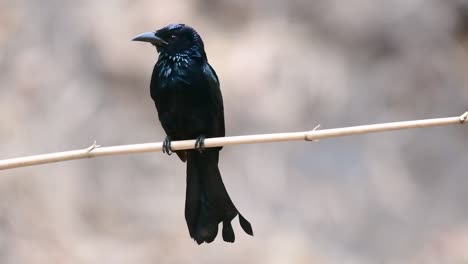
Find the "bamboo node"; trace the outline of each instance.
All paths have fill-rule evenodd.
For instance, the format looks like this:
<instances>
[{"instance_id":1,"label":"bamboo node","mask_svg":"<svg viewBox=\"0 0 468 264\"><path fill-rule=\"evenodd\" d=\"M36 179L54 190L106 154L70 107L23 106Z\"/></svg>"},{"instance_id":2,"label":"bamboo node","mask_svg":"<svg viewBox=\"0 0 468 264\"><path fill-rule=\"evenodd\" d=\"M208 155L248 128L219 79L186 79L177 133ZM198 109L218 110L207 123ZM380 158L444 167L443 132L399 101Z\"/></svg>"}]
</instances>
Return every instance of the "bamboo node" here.
<instances>
[{"instance_id":1,"label":"bamboo node","mask_svg":"<svg viewBox=\"0 0 468 264\"><path fill-rule=\"evenodd\" d=\"M468 111L466 112L462 115L459 117L460 123L460 124L464 124L468 117Z\"/></svg>"},{"instance_id":2,"label":"bamboo node","mask_svg":"<svg viewBox=\"0 0 468 264\"><path fill-rule=\"evenodd\" d=\"M92 145L87 148L86 149L86 150L88 154L88 158L89 158L93 157L90 155L91 151L95 149L96 148L101 147L101 145L97 145L97 141L95 140Z\"/></svg>"},{"instance_id":3,"label":"bamboo node","mask_svg":"<svg viewBox=\"0 0 468 264\"><path fill-rule=\"evenodd\" d=\"M313 139L313 137L309 134L312 132L316 131L320 126L320 124L318 124L313 130L309 131L306 133L305 134L304 140L307 141L311 141L315 142L319 141L317 139Z\"/></svg>"}]
</instances>

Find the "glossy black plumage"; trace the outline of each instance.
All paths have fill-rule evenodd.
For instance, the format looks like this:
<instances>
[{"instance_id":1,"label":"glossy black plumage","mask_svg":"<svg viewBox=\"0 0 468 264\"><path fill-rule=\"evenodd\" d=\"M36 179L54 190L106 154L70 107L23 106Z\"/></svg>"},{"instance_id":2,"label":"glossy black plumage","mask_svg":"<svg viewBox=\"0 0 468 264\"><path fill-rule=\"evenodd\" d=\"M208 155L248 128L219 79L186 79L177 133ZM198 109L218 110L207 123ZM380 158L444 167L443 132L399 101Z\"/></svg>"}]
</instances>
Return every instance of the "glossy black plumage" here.
<instances>
[{"instance_id":1,"label":"glossy black plumage","mask_svg":"<svg viewBox=\"0 0 468 264\"><path fill-rule=\"evenodd\" d=\"M159 57L152 74L150 89L151 96L155 103L160 121L168 137L172 140L194 139L201 136L210 137L221 137L225 135L223 100L217 76L213 68L209 65L202 40L196 31L191 27L181 24L172 24L154 32L143 33L133 40L149 42L156 46ZM251 225L238 211L231 200L224 186L218 167L219 153L222 148L208 148L201 152L197 150L181 151L175 151L180 159L187 162L187 182L185 212L185 216L190 235L198 244L213 242L218 232L218 223L223 223L222 237L226 242L234 242L235 236L230 222L238 214L241 226L247 234L253 235Z\"/></svg>"}]
</instances>

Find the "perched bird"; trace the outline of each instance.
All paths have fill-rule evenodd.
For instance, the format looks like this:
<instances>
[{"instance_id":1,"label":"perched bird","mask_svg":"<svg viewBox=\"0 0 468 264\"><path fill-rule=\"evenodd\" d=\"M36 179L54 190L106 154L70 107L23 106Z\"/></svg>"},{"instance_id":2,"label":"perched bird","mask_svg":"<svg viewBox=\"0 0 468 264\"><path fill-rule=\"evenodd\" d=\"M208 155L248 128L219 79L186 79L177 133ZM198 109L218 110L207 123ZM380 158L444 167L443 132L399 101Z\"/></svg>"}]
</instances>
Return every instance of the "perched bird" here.
<instances>
[{"instance_id":1,"label":"perched bird","mask_svg":"<svg viewBox=\"0 0 468 264\"><path fill-rule=\"evenodd\" d=\"M159 119L167 135L163 145L163 151L170 155L172 151L170 145L171 140L178 140L197 139L194 150L175 151L181 160L187 164L185 216L190 235L198 244L212 242L217 235L219 223L223 223L222 235L225 242L234 242L235 236L231 223L232 219L239 215L240 225L247 234L253 235L251 224L241 215L232 202L223 183L218 166L220 148L204 148L204 137L225 137L225 131L223 101L218 78L213 68L209 65L202 40L198 33L192 28L183 24L171 24L154 32L146 32L135 37L133 41L149 42L155 46L159 56L151 77L150 92L156 106Z\"/></svg>"}]
</instances>

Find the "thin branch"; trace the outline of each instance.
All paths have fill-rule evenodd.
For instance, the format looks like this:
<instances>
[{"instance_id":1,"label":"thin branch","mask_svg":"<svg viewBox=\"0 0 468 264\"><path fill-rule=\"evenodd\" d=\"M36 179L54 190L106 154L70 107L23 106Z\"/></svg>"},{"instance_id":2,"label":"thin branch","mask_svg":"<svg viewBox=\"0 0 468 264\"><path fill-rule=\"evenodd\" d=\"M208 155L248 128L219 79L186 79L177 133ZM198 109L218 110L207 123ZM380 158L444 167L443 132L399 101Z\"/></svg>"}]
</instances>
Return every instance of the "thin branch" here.
<instances>
[{"instance_id":1,"label":"thin branch","mask_svg":"<svg viewBox=\"0 0 468 264\"><path fill-rule=\"evenodd\" d=\"M379 132L408 129L450 125L467 123L468 113L467 111L463 115L454 117L387 123L321 130L317 130L318 126L313 130L302 132L268 134L212 138L205 139L205 148L213 147L228 146L242 144L263 143L287 141L295 141L299 140L314 141L321 139ZM17 158L0 160L0 170L4 170L9 169L70 160L116 155L161 151L163 142L139 144L105 147L101 147L94 142L90 147L84 149ZM173 150L194 149L195 140L185 140L183 141L174 141L171 145Z\"/></svg>"}]
</instances>

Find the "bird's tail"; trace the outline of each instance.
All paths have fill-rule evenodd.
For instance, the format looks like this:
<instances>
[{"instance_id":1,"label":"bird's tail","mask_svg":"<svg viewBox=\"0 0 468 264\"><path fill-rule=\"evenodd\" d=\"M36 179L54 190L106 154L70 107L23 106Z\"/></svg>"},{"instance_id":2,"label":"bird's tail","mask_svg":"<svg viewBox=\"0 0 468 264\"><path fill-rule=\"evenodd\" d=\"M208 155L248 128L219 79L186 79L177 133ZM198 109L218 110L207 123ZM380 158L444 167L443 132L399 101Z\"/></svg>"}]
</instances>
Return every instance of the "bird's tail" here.
<instances>
[{"instance_id":1,"label":"bird's tail","mask_svg":"<svg viewBox=\"0 0 468 264\"><path fill-rule=\"evenodd\" d=\"M187 152L187 182L185 212L185 216L189 231L191 237L199 244L204 242L209 243L214 240L218 232L218 224L223 221L223 228L222 232L223 240L227 242L234 242L235 237L231 222L234 217L239 214L240 225L247 234L253 235L253 231L251 225L237 210L230 198L223 183L218 167L219 149L206 149L203 153L193 150Z\"/></svg>"}]
</instances>

